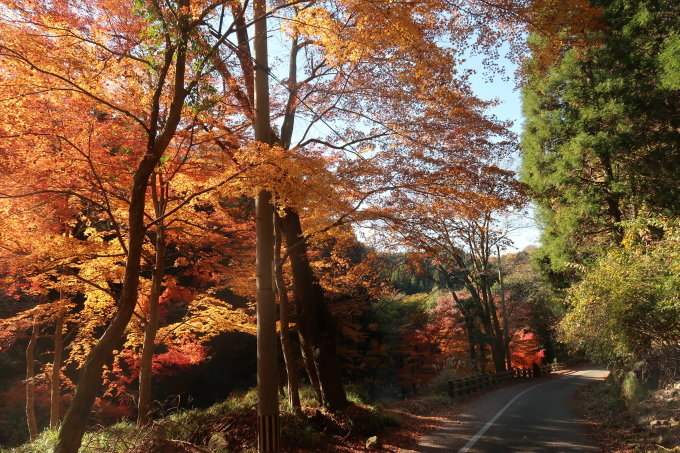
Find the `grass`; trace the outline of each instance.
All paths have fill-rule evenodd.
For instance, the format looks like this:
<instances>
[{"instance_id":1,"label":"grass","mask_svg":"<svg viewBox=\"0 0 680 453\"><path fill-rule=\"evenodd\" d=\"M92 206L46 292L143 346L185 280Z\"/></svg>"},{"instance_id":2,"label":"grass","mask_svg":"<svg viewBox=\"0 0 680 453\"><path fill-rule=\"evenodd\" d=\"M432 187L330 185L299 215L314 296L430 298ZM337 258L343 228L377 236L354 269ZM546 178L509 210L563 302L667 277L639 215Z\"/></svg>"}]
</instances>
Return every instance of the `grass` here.
<instances>
[{"instance_id":1,"label":"grass","mask_svg":"<svg viewBox=\"0 0 680 453\"><path fill-rule=\"evenodd\" d=\"M20 446L8 449L0 448L0 453L44 453L52 451L56 442L57 430L46 430L39 434L38 438L31 442Z\"/></svg>"}]
</instances>

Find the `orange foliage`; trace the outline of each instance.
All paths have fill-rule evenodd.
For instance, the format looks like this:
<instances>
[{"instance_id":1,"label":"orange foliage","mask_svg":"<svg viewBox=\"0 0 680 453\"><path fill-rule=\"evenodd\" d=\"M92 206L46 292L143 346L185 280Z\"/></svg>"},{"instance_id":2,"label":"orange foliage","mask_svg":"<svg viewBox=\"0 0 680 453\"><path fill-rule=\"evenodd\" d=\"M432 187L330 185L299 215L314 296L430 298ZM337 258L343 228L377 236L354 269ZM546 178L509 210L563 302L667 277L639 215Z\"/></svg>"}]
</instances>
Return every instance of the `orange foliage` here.
<instances>
[{"instance_id":1,"label":"orange foliage","mask_svg":"<svg viewBox=\"0 0 680 453\"><path fill-rule=\"evenodd\" d=\"M541 365L545 356L545 350L541 347L541 343L532 332L524 331L517 331L513 336L511 343L512 362L514 368L531 368L533 364Z\"/></svg>"},{"instance_id":2,"label":"orange foliage","mask_svg":"<svg viewBox=\"0 0 680 453\"><path fill-rule=\"evenodd\" d=\"M521 204L521 192L509 173L489 164L513 150L513 137L508 127L483 112L493 104L474 97L466 73L456 70L472 46L493 56L506 36L518 44L524 30L541 30L554 37L561 28L571 40L596 12L581 0L562 8L553 0L450 3L441 1L407 3L328 0L297 8L276 2L293 49L306 51L305 64L273 96L275 117L297 116L306 130L270 148L253 142L248 128L252 115L252 65L239 5L207 0L195 0L176 10L171 3L100 0L86 2L7 0L0 11L0 273L3 289L23 299L60 292L83 299L76 312L71 301L36 303L0 324L0 347L5 347L35 320L47 323L63 308L70 310L66 323L78 331L70 346L69 364L84 364L106 325L125 307L124 343L109 372L108 382L130 384L148 316L156 235L161 226L167 230L169 250L161 297L161 338L167 351L157 356L156 371L190 367L206 355L200 343L221 330L253 331L254 324L246 309L238 309L216 296L220 291L243 296L252 294L252 217L238 201L263 188L273 191L279 207L292 206L304 215L305 228L315 235L315 266L333 302L331 308L347 341L359 344L371 335L359 320L370 300L384 290L371 270L370 257L351 257L356 242L350 229L329 230L353 222L400 218L408 227L455 214L474 217L488 209L503 209ZM410 328L403 330L404 382L422 382L447 360L462 368L465 343L458 313L443 301L430 318L423 313L412 316ZM415 245L419 230L407 227L390 232ZM208 30L221 11L234 16L222 31ZM531 357L532 339L519 338L515 343ZM223 32L232 36L212 43L209 37ZM554 50L555 40L543 47ZM380 357L385 346L376 345Z\"/></svg>"}]
</instances>

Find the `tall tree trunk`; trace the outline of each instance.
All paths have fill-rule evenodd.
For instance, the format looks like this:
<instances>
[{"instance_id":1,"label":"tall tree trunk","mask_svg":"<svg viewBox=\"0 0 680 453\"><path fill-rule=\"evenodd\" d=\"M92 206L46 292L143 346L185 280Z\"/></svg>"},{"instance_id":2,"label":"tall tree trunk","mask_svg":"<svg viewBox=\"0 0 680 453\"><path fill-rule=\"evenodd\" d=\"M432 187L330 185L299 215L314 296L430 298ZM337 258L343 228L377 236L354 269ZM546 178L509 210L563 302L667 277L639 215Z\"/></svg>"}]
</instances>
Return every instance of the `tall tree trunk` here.
<instances>
[{"instance_id":1,"label":"tall tree trunk","mask_svg":"<svg viewBox=\"0 0 680 453\"><path fill-rule=\"evenodd\" d=\"M505 345L505 341L502 330L500 329L498 324L492 320L486 327L487 332L487 336L489 340L489 345L491 349L492 360L494 364L495 372L499 373L506 370L506 359L507 355Z\"/></svg>"},{"instance_id":2,"label":"tall tree trunk","mask_svg":"<svg viewBox=\"0 0 680 453\"><path fill-rule=\"evenodd\" d=\"M145 327L145 332L140 363L139 384L138 414L137 423L140 426L147 425L149 418L151 400L153 357L156 345L155 343L159 326L159 301L162 289L162 282L164 273L166 246L166 237L165 228L161 221L157 227L156 250L156 258L149 301L147 323Z\"/></svg>"},{"instance_id":3,"label":"tall tree trunk","mask_svg":"<svg viewBox=\"0 0 680 453\"><path fill-rule=\"evenodd\" d=\"M35 384L34 379L35 375L34 356L35 346L38 335L38 329L37 322L34 320L31 336L26 351L26 415L30 439L32 440L36 439L38 435L38 431L35 413Z\"/></svg>"},{"instance_id":4,"label":"tall tree trunk","mask_svg":"<svg viewBox=\"0 0 680 453\"><path fill-rule=\"evenodd\" d=\"M303 345L303 354L309 355L312 351L324 405L332 411L344 408L349 404L343 387L337 355L337 338L338 326L327 306L323 289L314 274L308 258L306 245L303 235L299 215L293 208L286 208L282 221L283 230L291 261L291 267L293 279L293 292L297 311L300 340Z\"/></svg>"},{"instance_id":5,"label":"tall tree trunk","mask_svg":"<svg viewBox=\"0 0 680 453\"><path fill-rule=\"evenodd\" d=\"M134 311L137 301L141 260L145 230L144 221L145 197L149 179L158 159L152 160L150 152L143 159L135 176L129 210L129 229L128 252L125 275L116 313L102 336L88 355L80 372L76 389L73 399L67 410L59 431L54 453L77 453L101 382L103 367L111 358L114 350L123 336Z\"/></svg>"},{"instance_id":6,"label":"tall tree trunk","mask_svg":"<svg viewBox=\"0 0 680 453\"><path fill-rule=\"evenodd\" d=\"M506 358L507 356L505 348L505 343L504 338L500 336L497 336L492 339L491 343L492 357L496 373L506 371Z\"/></svg>"},{"instance_id":7,"label":"tall tree trunk","mask_svg":"<svg viewBox=\"0 0 680 453\"><path fill-rule=\"evenodd\" d=\"M50 422L50 428L54 429L58 426L60 419L60 402L61 390L60 386L61 382L60 375L63 351L63 328L64 324L65 310L62 308L57 316L55 324L54 343L55 352L54 355L51 380L51 399Z\"/></svg>"},{"instance_id":8,"label":"tall tree trunk","mask_svg":"<svg viewBox=\"0 0 680 453\"><path fill-rule=\"evenodd\" d=\"M506 371L506 365L507 351L505 345L506 345L504 332L500 324L494 307L492 323L494 323L490 326L491 332L490 343L492 350L492 354L496 373ZM493 301L491 301L492 305Z\"/></svg>"},{"instance_id":9,"label":"tall tree trunk","mask_svg":"<svg viewBox=\"0 0 680 453\"><path fill-rule=\"evenodd\" d=\"M319 404L324 406L326 405L323 393L321 389L321 384L316 365L314 347L308 339L308 335L301 332L300 316L298 315L298 335L300 343L303 362L309 378L312 389ZM301 309L296 302L295 306L297 314Z\"/></svg>"},{"instance_id":10,"label":"tall tree trunk","mask_svg":"<svg viewBox=\"0 0 680 453\"><path fill-rule=\"evenodd\" d=\"M504 343L503 338L495 328L496 324L488 315L485 315L482 320L482 329L487 341L486 341L484 346L488 345L490 348L492 361L494 365L495 372L500 372L505 371L505 361L506 355L503 347Z\"/></svg>"},{"instance_id":11,"label":"tall tree trunk","mask_svg":"<svg viewBox=\"0 0 680 453\"><path fill-rule=\"evenodd\" d=\"M512 369L512 357L510 347L510 336L508 320L508 315L506 303L501 256L500 251L500 247L497 243L496 245L498 264L498 274L500 299L503 322L502 333L504 350L506 357L506 370Z\"/></svg>"},{"instance_id":12,"label":"tall tree trunk","mask_svg":"<svg viewBox=\"0 0 680 453\"><path fill-rule=\"evenodd\" d=\"M116 314L104 333L88 356L80 372L76 389L73 399L67 410L60 428L54 453L77 453L102 379L102 372L104 364L111 359L113 351L121 339L132 316L137 300L141 258L144 233L143 217L144 209L144 195L146 191L147 180L137 183L135 189L136 194L130 207L130 225L129 242L126 272Z\"/></svg>"}]
</instances>

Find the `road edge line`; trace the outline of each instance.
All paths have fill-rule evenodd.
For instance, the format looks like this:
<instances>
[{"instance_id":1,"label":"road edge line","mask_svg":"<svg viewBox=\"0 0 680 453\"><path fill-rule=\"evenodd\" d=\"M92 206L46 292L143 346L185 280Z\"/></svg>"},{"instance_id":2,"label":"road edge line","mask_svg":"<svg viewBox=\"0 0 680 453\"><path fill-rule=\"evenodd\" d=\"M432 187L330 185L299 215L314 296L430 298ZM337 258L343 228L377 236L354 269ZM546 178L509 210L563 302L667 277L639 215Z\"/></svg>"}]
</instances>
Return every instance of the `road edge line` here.
<instances>
[{"instance_id":1,"label":"road edge line","mask_svg":"<svg viewBox=\"0 0 680 453\"><path fill-rule=\"evenodd\" d=\"M458 453L467 453L484 434L495 422L517 399L529 391L537 387L538 387L549 383L553 381L548 381L535 385L523 391L515 396L488 421L468 442L468 443L459 450Z\"/></svg>"}]
</instances>

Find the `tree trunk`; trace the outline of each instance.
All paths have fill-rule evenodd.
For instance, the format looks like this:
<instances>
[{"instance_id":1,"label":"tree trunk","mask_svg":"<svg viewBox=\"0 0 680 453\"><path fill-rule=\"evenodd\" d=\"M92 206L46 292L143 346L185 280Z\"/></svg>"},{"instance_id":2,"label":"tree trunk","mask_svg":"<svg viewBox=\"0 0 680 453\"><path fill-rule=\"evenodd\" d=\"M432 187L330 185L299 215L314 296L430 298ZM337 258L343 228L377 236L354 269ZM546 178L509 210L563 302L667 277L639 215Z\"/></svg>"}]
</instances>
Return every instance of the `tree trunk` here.
<instances>
[{"instance_id":1,"label":"tree trunk","mask_svg":"<svg viewBox=\"0 0 680 453\"><path fill-rule=\"evenodd\" d=\"M317 369L315 358L314 348L310 342L305 340L308 336L301 332L300 316L298 314L298 334L301 347L301 351L303 362L309 378L311 386L316 398L320 405L325 406L324 396L321 389L321 385ZM296 302L296 312L300 313L300 308Z\"/></svg>"},{"instance_id":2,"label":"tree trunk","mask_svg":"<svg viewBox=\"0 0 680 453\"><path fill-rule=\"evenodd\" d=\"M492 357L496 373L506 371L506 358L505 343L504 338L500 337L494 337L491 343Z\"/></svg>"},{"instance_id":3,"label":"tree trunk","mask_svg":"<svg viewBox=\"0 0 680 453\"><path fill-rule=\"evenodd\" d=\"M38 327L36 321L34 321L31 336L26 351L26 415L30 439L32 440L36 439L38 435L38 431L35 413L35 384L34 379L35 375L34 358L35 345L38 337Z\"/></svg>"},{"instance_id":4,"label":"tree trunk","mask_svg":"<svg viewBox=\"0 0 680 453\"><path fill-rule=\"evenodd\" d=\"M488 345L491 350L491 356L494 366L495 372L500 372L505 371L505 362L506 356L504 348L504 341L502 335L495 330L494 327L496 323L486 315L481 319L483 332L486 338L485 346Z\"/></svg>"},{"instance_id":5,"label":"tree trunk","mask_svg":"<svg viewBox=\"0 0 680 453\"><path fill-rule=\"evenodd\" d=\"M289 316L289 302L287 290L283 274L283 262L281 262L281 249L282 243L280 217L276 215L275 231L276 235L275 242L275 256L276 262L275 275L277 290L279 296L280 320L280 336L283 355L286 369L288 393L288 399L290 407L298 415L302 414L301 405L299 394L299 380L291 343L290 339Z\"/></svg>"},{"instance_id":6,"label":"tree trunk","mask_svg":"<svg viewBox=\"0 0 680 453\"><path fill-rule=\"evenodd\" d=\"M153 359L155 348L155 342L159 326L159 301L162 289L162 282L164 274L166 243L165 228L161 221L158 225L156 243L156 259L152 281L151 293L149 297L148 315L140 362L139 385L138 413L137 426L145 426L149 421L151 398Z\"/></svg>"},{"instance_id":7,"label":"tree trunk","mask_svg":"<svg viewBox=\"0 0 680 453\"><path fill-rule=\"evenodd\" d=\"M502 268L502 264L500 251L500 247L497 243L496 245L498 264L498 276L501 307L503 322L502 334L504 351L506 356L506 370L512 369L512 357L510 347L510 336L508 320L508 315L506 303Z\"/></svg>"},{"instance_id":8,"label":"tree trunk","mask_svg":"<svg viewBox=\"0 0 680 453\"><path fill-rule=\"evenodd\" d=\"M469 354L471 366L471 373L475 375L480 374L480 366L477 355L476 350L476 341L475 334L474 319L468 316L464 316L465 323L466 329L468 335L469 349Z\"/></svg>"},{"instance_id":9,"label":"tree trunk","mask_svg":"<svg viewBox=\"0 0 680 453\"><path fill-rule=\"evenodd\" d=\"M131 226L130 231L129 251L123 288L116 314L103 335L89 354L80 372L74 397L66 412L63 422L59 431L57 442L54 453L77 453L81 443L94 401L101 381L103 366L111 358L114 349L122 337L133 313L137 300L140 267L143 239L143 211L144 207L143 194L130 207ZM142 185L146 190L146 184Z\"/></svg>"},{"instance_id":10,"label":"tree trunk","mask_svg":"<svg viewBox=\"0 0 680 453\"><path fill-rule=\"evenodd\" d=\"M60 374L62 362L63 348L63 328L64 324L65 310L61 309L55 322L54 345L55 350L52 370L51 383L51 399L50 422L50 428L54 429L58 426L60 419L60 382Z\"/></svg>"},{"instance_id":11,"label":"tree trunk","mask_svg":"<svg viewBox=\"0 0 680 453\"><path fill-rule=\"evenodd\" d=\"M313 353L313 358L306 357L307 361L313 359L319 380L322 399L322 404L332 411L344 408L349 404L343 387L337 355L337 335L338 327L326 304L324 291L314 274L308 259L307 250L298 213L293 208L286 208L282 222L283 230L291 261L291 267L293 279L293 292L298 318L298 327L303 354Z\"/></svg>"},{"instance_id":12,"label":"tree trunk","mask_svg":"<svg viewBox=\"0 0 680 453\"><path fill-rule=\"evenodd\" d=\"M479 352L480 374L486 374L487 370L487 362L488 362L486 354L486 345L483 341L478 343L479 348Z\"/></svg>"},{"instance_id":13,"label":"tree trunk","mask_svg":"<svg viewBox=\"0 0 680 453\"><path fill-rule=\"evenodd\" d=\"M506 344L505 339L504 331L500 325L495 308L493 306L493 316L492 323L489 327L490 329L490 345L492 349L492 355L496 373L506 371L506 359L507 355L505 345ZM489 303L494 304L493 300Z\"/></svg>"},{"instance_id":14,"label":"tree trunk","mask_svg":"<svg viewBox=\"0 0 680 453\"><path fill-rule=\"evenodd\" d=\"M151 175L174 136L182 116L182 111L187 93L185 86L187 47L189 40L188 34L182 30L177 49L166 49L166 57L175 57L166 59L166 65L159 74L159 88L155 92L154 104L148 131L147 149L138 164L133 178L128 213L128 250L122 289L115 315L102 336L88 355L81 370L73 399L67 410L58 433L56 445L53 453L78 453L89 417L101 382L104 364L111 359L114 350L122 338L136 306L144 238L146 230L144 219L147 189ZM159 99L162 93L161 87L165 84L173 60L174 65L172 100L163 122ZM179 29L186 29L186 23L181 23ZM179 6L187 6L183 0ZM180 22L187 21L182 15Z\"/></svg>"},{"instance_id":15,"label":"tree trunk","mask_svg":"<svg viewBox=\"0 0 680 453\"><path fill-rule=\"evenodd\" d=\"M88 355L80 372L76 389L73 399L67 410L59 431L54 453L77 453L101 382L104 364L111 359L114 350L123 336L134 311L137 301L142 252L145 229L144 223L145 196L149 178L157 161L150 161L148 153L140 164L140 169L135 176L129 212L129 241L125 277L116 313L100 339Z\"/></svg>"}]
</instances>

